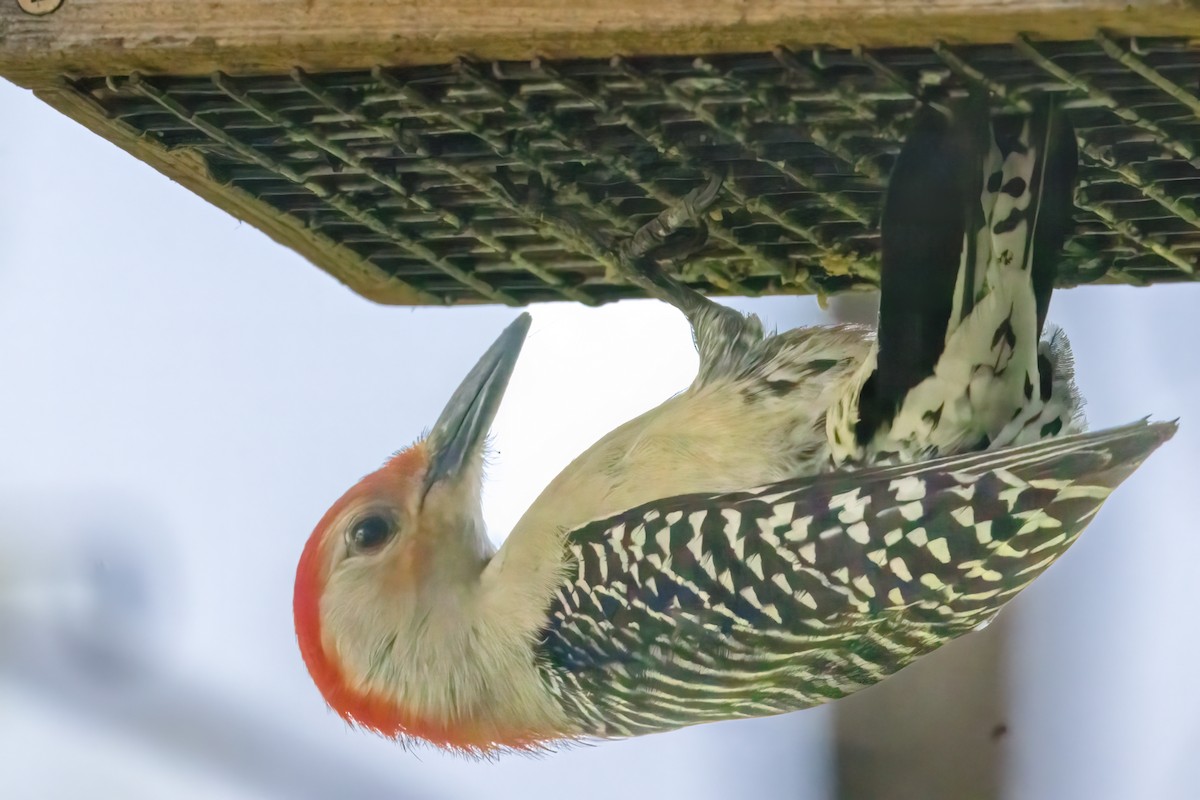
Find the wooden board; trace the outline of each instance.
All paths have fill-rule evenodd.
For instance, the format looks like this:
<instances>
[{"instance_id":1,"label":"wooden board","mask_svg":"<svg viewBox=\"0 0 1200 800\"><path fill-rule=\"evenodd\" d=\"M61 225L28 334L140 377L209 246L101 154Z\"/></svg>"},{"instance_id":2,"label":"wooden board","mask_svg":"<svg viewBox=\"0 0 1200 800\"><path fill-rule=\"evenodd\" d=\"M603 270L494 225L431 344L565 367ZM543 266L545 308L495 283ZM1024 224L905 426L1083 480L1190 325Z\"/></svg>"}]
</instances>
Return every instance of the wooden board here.
<instances>
[{"instance_id":1,"label":"wooden board","mask_svg":"<svg viewBox=\"0 0 1200 800\"><path fill-rule=\"evenodd\" d=\"M98 75L131 73L205 74L218 69L242 74L280 72L299 66L315 71L367 66L446 63L461 54L483 59L574 58L625 55L760 51L779 45L884 46L1006 42L1021 32L1042 39L1085 39L1100 27L1125 35L1195 35L1200 29L1200 8L1178 0L794 0L699 0L685 4L654 0L208 0L65 0L52 12L36 16L23 10L20 0L0 1L0 75L28 88L50 86L59 74ZM27 8L53 8L53 0L22 0Z\"/></svg>"},{"instance_id":2,"label":"wooden board","mask_svg":"<svg viewBox=\"0 0 1200 800\"><path fill-rule=\"evenodd\" d=\"M701 0L686 5L650 0L0 0L0 75L33 90L41 99L237 218L256 226L370 300L396 304L571 301L597 304L639 294L607 274L567 238L546 229L538 209L506 197L501 178L526 182L534 172L557 187L556 200L618 232L640 223L717 169L731 166L729 218L709 227L717 250L682 277L705 294L834 293L871 284L874 203L898 135L894 120L932 71L946 72L961 84L982 81L1000 98L1037 88L1073 98L1083 125L1099 131L1088 157L1103 166L1081 208L1101 251L1074 254L1087 270L1066 270L1064 282L1194 280L1198 255L1192 122L1173 118L1166 128L1122 103L1162 105L1154 91L1194 112L1199 105L1189 67L1145 38L1117 43L1106 37L1184 35L1170 46L1189 50L1200 27L1200 5L1172 0ZM1015 84L1002 55L983 53L984 73L967 62L991 45L1038 65ZM1088 81L1108 82L1114 68L1136 74L1134 95L1121 83L1117 100ZM330 125L362 129L349 150ZM382 109L404 125L381 128L374 115ZM1043 45L1066 59L1066 69L1038 51ZM1072 48L1087 39L1091 54L1082 60ZM286 110L271 107L275 97L292 97ZM1115 164L1105 162L1115 141L1120 147ZM1147 131L1162 151L1145 146Z\"/></svg>"}]
</instances>

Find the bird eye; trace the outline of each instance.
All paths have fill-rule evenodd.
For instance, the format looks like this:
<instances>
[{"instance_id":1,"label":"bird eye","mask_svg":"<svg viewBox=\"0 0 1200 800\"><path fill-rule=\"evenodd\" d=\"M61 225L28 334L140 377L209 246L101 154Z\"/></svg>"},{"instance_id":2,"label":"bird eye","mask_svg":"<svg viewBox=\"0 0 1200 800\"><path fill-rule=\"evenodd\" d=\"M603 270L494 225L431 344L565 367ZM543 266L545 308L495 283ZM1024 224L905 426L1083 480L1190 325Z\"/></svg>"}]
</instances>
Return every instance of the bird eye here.
<instances>
[{"instance_id":1,"label":"bird eye","mask_svg":"<svg viewBox=\"0 0 1200 800\"><path fill-rule=\"evenodd\" d=\"M378 549L388 541L395 532L395 525L388 517L377 515L371 515L358 520L350 528L347 535L347 541L351 549L358 553L369 553Z\"/></svg>"}]
</instances>

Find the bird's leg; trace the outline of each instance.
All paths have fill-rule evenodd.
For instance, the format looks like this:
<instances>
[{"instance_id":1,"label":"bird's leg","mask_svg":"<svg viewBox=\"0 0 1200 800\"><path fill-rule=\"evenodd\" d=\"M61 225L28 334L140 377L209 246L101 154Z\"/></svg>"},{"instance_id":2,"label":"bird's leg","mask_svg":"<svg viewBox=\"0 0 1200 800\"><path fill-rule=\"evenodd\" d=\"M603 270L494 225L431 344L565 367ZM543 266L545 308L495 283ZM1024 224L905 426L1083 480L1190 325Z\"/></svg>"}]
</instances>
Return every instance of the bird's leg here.
<instances>
[{"instance_id":1,"label":"bird's leg","mask_svg":"<svg viewBox=\"0 0 1200 800\"><path fill-rule=\"evenodd\" d=\"M629 281L641 287L649 294L679 309L691 323L695 343L701 359L701 371L705 372L738 357L746 348L762 340L762 329L758 320L715 302L663 271L656 262L664 259L681 260L696 252L707 241L708 231L703 217L718 197L723 181L722 176L716 176L707 184L692 191L637 230L616 252L615 264ZM689 226L694 232L685 238L677 238Z\"/></svg>"},{"instance_id":2,"label":"bird's leg","mask_svg":"<svg viewBox=\"0 0 1200 800\"><path fill-rule=\"evenodd\" d=\"M680 200L643 225L615 250L615 265L627 280L644 289L647 293L676 307L694 322L706 305L715 305L704 296L663 271L656 263L660 260L683 260L700 249L707 240L708 230L703 217L718 197L723 179L719 175L707 184L691 191ZM677 235L689 228L692 235L681 238Z\"/></svg>"},{"instance_id":3,"label":"bird's leg","mask_svg":"<svg viewBox=\"0 0 1200 800\"><path fill-rule=\"evenodd\" d=\"M708 231L703 218L719 195L724 177L716 176L708 184L693 190L638 229L621 244L616 244L570 208L554 204L552 187L547 186L537 174L530 176L527 186L519 187L511 181L506 171L500 169L494 177L509 196L538 218L555 236L587 253L648 294L679 309L689 321L700 358L702 375L735 363L747 349L762 340L762 327L758 319L716 303L662 270L656 262L666 259L679 261L696 252L707 240ZM680 235L690 228L691 235Z\"/></svg>"},{"instance_id":4,"label":"bird's leg","mask_svg":"<svg viewBox=\"0 0 1200 800\"><path fill-rule=\"evenodd\" d=\"M662 259L681 260L697 251L707 240L708 230L702 218L718 197L724 179L717 175L708 184L693 190L638 229L621 244L615 244L572 209L554 204L554 190L536 173L530 175L524 188L515 184L505 169L501 168L493 175L496 181L510 198L533 214L559 238L575 245L648 294L676 307L691 320L699 315L706 305L715 305L704 296L663 272L655 262ZM675 235L689 228L693 229L690 236L680 238Z\"/></svg>"}]
</instances>

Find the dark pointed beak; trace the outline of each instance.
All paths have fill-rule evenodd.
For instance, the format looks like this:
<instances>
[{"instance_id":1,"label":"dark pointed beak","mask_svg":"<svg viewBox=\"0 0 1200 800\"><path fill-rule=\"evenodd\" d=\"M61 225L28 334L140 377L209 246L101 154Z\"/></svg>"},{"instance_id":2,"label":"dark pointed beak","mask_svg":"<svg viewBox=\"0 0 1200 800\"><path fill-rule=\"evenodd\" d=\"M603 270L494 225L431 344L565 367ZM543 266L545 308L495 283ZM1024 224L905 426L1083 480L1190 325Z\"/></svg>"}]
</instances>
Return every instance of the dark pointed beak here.
<instances>
[{"instance_id":1,"label":"dark pointed beak","mask_svg":"<svg viewBox=\"0 0 1200 800\"><path fill-rule=\"evenodd\" d=\"M469 373L452 396L430 433L426 443L432 454L425 481L426 490L439 481L458 476L470 460L482 452L484 441L497 412L530 326L531 318L528 313L523 313L506 328Z\"/></svg>"}]
</instances>

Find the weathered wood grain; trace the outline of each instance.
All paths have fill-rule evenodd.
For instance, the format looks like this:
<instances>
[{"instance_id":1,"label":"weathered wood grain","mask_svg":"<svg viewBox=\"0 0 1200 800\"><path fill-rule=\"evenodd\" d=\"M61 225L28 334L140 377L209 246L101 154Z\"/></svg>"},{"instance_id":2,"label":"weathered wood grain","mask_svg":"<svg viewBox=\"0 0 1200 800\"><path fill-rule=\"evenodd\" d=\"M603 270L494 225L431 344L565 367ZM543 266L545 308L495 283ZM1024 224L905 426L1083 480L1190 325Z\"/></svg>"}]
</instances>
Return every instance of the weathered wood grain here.
<instances>
[{"instance_id":1,"label":"weathered wood grain","mask_svg":"<svg viewBox=\"0 0 1200 800\"><path fill-rule=\"evenodd\" d=\"M47 86L59 74L121 74L136 70L152 73L204 74L219 68L233 73L280 72L297 65L317 71L377 64L404 65L447 62L462 53L485 59L600 57L612 55L707 53L763 50L778 44L852 46L927 45L934 41L988 43L1009 41L1019 32L1043 39L1083 39L1102 26L1127 35L1192 35L1200 30L1200 8L1179 0L701 0L684 4L657 0L252 0L67 0L53 13L37 16L24 12L15 0L0 0L0 75L26 86Z\"/></svg>"}]
</instances>

